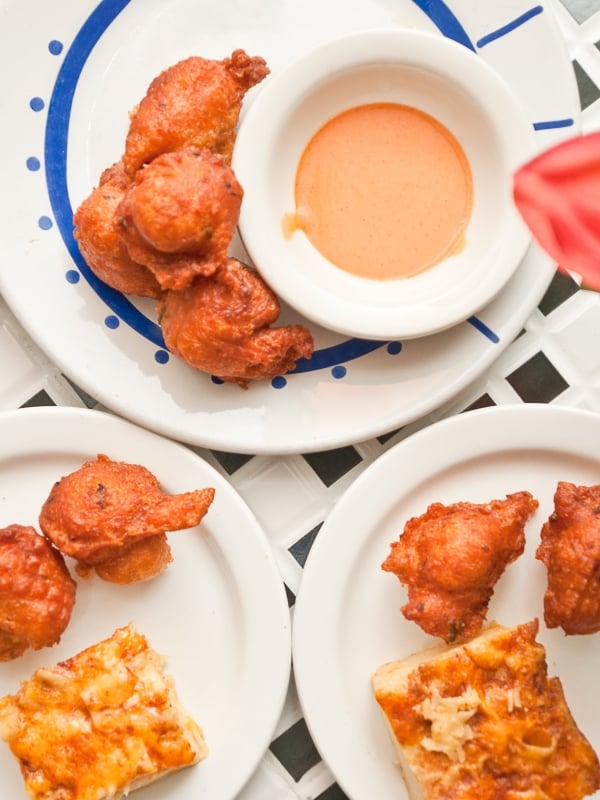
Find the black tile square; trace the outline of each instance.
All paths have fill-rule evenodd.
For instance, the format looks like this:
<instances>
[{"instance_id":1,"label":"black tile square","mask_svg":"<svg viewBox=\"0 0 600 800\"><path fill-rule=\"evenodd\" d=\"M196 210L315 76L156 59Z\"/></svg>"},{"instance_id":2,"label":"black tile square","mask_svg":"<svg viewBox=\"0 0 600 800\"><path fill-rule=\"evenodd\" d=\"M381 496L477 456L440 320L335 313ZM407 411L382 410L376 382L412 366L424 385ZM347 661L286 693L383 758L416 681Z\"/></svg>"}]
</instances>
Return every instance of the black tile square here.
<instances>
[{"instance_id":1,"label":"black tile square","mask_svg":"<svg viewBox=\"0 0 600 800\"><path fill-rule=\"evenodd\" d=\"M508 382L525 402L534 402L549 403L570 386L544 353L540 351L533 356L507 377Z\"/></svg>"},{"instance_id":2,"label":"black tile square","mask_svg":"<svg viewBox=\"0 0 600 800\"><path fill-rule=\"evenodd\" d=\"M361 457L354 447L348 446L329 451L325 451L303 455L305 459L321 480L326 486L330 486L354 467L362 461Z\"/></svg>"},{"instance_id":3,"label":"black tile square","mask_svg":"<svg viewBox=\"0 0 600 800\"><path fill-rule=\"evenodd\" d=\"M600 98L600 89L593 81L577 61L573 61L573 66L575 73L579 94L582 111Z\"/></svg>"},{"instance_id":4,"label":"black tile square","mask_svg":"<svg viewBox=\"0 0 600 800\"><path fill-rule=\"evenodd\" d=\"M65 375L63 373L63 376L84 403L88 408L94 408L97 404L97 400L76 384Z\"/></svg>"},{"instance_id":5,"label":"black tile square","mask_svg":"<svg viewBox=\"0 0 600 800\"><path fill-rule=\"evenodd\" d=\"M292 545L289 549L289 551L303 568L313 543L323 523L320 523Z\"/></svg>"},{"instance_id":6,"label":"black tile square","mask_svg":"<svg viewBox=\"0 0 600 800\"><path fill-rule=\"evenodd\" d=\"M577 292L579 288L576 282L567 274L557 271L554 276L545 294L540 302L538 307L541 313L546 316Z\"/></svg>"},{"instance_id":7,"label":"black tile square","mask_svg":"<svg viewBox=\"0 0 600 800\"><path fill-rule=\"evenodd\" d=\"M565 7L570 13L573 18L579 23L583 23L595 13L599 10L597 0L562 0L562 2Z\"/></svg>"},{"instance_id":8,"label":"black tile square","mask_svg":"<svg viewBox=\"0 0 600 800\"><path fill-rule=\"evenodd\" d=\"M309 734L305 721L301 719L272 742L270 746L271 751L296 782L300 780L305 773L321 761L320 757Z\"/></svg>"},{"instance_id":9,"label":"black tile square","mask_svg":"<svg viewBox=\"0 0 600 800\"><path fill-rule=\"evenodd\" d=\"M348 800L348 798L345 794L337 784L333 784L333 785L316 797L315 800Z\"/></svg>"},{"instance_id":10,"label":"black tile square","mask_svg":"<svg viewBox=\"0 0 600 800\"><path fill-rule=\"evenodd\" d=\"M377 441L382 444L386 443L402 429L400 428L387 433L377 437Z\"/></svg>"},{"instance_id":11,"label":"black tile square","mask_svg":"<svg viewBox=\"0 0 600 800\"><path fill-rule=\"evenodd\" d=\"M287 584L284 583L284 586L285 590L289 609L290 608L295 604L295 600L296 598L294 594Z\"/></svg>"},{"instance_id":12,"label":"black tile square","mask_svg":"<svg viewBox=\"0 0 600 800\"><path fill-rule=\"evenodd\" d=\"M224 468L228 475L232 475L254 457L252 455L248 455L224 452L212 450L214 451L211 451L218 462Z\"/></svg>"},{"instance_id":13,"label":"black tile square","mask_svg":"<svg viewBox=\"0 0 600 800\"><path fill-rule=\"evenodd\" d=\"M466 408L465 407L464 411L468 411L495 406L496 404L488 393L484 393Z\"/></svg>"},{"instance_id":14,"label":"black tile square","mask_svg":"<svg viewBox=\"0 0 600 800\"><path fill-rule=\"evenodd\" d=\"M33 407L46 406L55 406L56 404L45 390L41 390L33 396L31 398L21 405L21 408Z\"/></svg>"}]
</instances>

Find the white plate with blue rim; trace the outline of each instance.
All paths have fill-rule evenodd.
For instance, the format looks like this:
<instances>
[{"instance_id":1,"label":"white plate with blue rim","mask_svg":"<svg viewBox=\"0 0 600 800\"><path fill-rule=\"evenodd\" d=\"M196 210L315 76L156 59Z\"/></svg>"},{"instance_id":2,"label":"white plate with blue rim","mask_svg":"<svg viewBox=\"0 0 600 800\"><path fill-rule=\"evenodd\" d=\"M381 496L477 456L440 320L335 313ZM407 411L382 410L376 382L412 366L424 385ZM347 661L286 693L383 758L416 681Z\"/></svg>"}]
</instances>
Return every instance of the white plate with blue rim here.
<instances>
[{"instance_id":1,"label":"white plate with blue rim","mask_svg":"<svg viewBox=\"0 0 600 800\"><path fill-rule=\"evenodd\" d=\"M209 751L205 760L139 791L140 800L207 798L214 800L233 800L251 776L267 750L285 702L290 672L291 651L290 618L284 585L266 537L245 503L221 475L191 450L107 413L82 409L48 407L0 413L0 529L12 524L32 526L39 532L38 514L55 482L101 452L116 460L143 465L157 477L164 491L172 494L211 486L215 488L215 499L197 527L167 534L174 559L164 572L149 581L121 586L92 577L83 580L75 574L72 558L65 561L78 586L71 618L58 644L0 664L0 695L12 694L39 666L51 666L112 635L115 629L132 623L155 650L167 657L166 670L175 682L182 704L204 731ZM17 761L6 744L0 741L0 769L3 798L27 800Z\"/></svg>"},{"instance_id":2,"label":"white plate with blue rim","mask_svg":"<svg viewBox=\"0 0 600 800\"><path fill-rule=\"evenodd\" d=\"M514 89L534 128L538 150L579 132L580 105L571 63L549 8L522 0L483 5L477 0L354 0L349 4L324 4L318 0L288 2L183 0L85 0L73 5L36 4L31 0L6 0L3 5L4 56L0 105L5 122L1 166L6 188L2 209L3 257L0 263L0 291L29 334L67 376L98 401L128 419L161 434L200 446L234 452L279 454L323 450L383 434L433 411L478 377L512 341L542 297L554 273L554 264L532 244L507 286L476 316L442 333L408 341L373 341L348 337L312 324L316 350L310 360L301 360L294 371L269 381L253 383L247 391L191 369L167 352L152 302L124 296L96 280L82 260L73 237L72 212L97 183L102 170L121 157L130 112L160 70L191 54L221 59L238 47L265 58L272 72L326 39L366 28L413 27L453 38L491 64ZM305 321L285 306L279 323ZM247 260L238 236L230 254ZM260 84L247 95L242 116L260 90Z\"/></svg>"}]
</instances>

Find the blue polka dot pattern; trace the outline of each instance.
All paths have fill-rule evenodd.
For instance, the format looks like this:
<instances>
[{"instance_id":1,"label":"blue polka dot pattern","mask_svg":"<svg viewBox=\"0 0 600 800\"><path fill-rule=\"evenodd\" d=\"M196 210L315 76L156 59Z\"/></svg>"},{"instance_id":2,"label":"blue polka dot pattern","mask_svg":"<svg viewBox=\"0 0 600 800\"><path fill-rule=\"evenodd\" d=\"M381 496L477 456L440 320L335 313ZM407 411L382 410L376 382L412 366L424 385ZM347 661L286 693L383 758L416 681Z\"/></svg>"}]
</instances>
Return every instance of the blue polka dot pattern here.
<instances>
[{"instance_id":1,"label":"blue polka dot pattern","mask_svg":"<svg viewBox=\"0 0 600 800\"><path fill-rule=\"evenodd\" d=\"M77 284L80 279L80 275L78 271L74 270L68 270L65 274L66 281L72 284Z\"/></svg>"},{"instance_id":2,"label":"blue polka dot pattern","mask_svg":"<svg viewBox=\"0 0 600 800\"><path fill-rule=\"evenodd\" d=\"M333 368L331 372L332 376L336 379L341 379L345 377L347 373L347 368L342 365L338 365Z\"/></svg>"},{"instance_id":3,"label":"blue polka dot pattern","mask_svg":"<svg viewBox=\"0 0 600 800\"><path fill-rule=\"evenodd\" d=\"M31 171L37 171L41 168L41 163L39 159L33 156L26 159L26 163L27 169Z\"/></svg>"},{"instance_id":4,"label":"blue polka dot pattern","mask_svg":"<svg viewBox=\"0 0 600 800\"><path fill-rule=\"evenodd\" d=\"M41 216L38 221L39 227L43 230L49 230L53 227L53 223L50 217L46 216Z\"/></svg>"},{"instance_id":5,"label":"blue polka dot pattern","mask_svg":"<svg viewBox=\"0 0 600 800\"><path fill-rule=\"evenodd\" d=\"M402 349L402 345L399 341L394 341L387 344L387 352L391 355L396 355L400 353Z\"/></svg>"},{"instance_id":6,"label":"blue polka dot pattern","mask_svg":"<svg viewBox=\"0 0 600 800\"><path fill-rule=\"evenodd\" d=\"M51 40L48 45L49 52L53 55L58 55L62 52L63 48L62 42L55 40Z\"/></svg>"},{"instance_id":7,"label":"blue polka dot pattern","mask_svg":"<svg viewBox=\"0 0 600 800\"><path fill-rule=\"evenodd\" d=\"M38 112L44 109L45 105L44 100L39 97L32 97L29 104L31 109L35 112Z\"/></svg>"},{"instance_id":8,"label":"blue polka dot pattern","mask_svg":"<svg viewBox=\"0 0 600 800\"><path fill-rule=\"evenodd\" d=\"M115 329L119 327L120 323L119 318L114 315L108 315L105 319L105 325L110 329Z\"/></svg>"},{"instance_id":9,"label":"blue polka dot pattern","mask_svg":"<svg viewBox=\"0 0 600 800\"><path fill-rule=\"evenodd\" d=\"M287 385L287 381L285 377L281 376L277 376L271 381L271 385L276 389L283 389Z\"/></svg>"},{"instance_id":10,"label":"blue polka dot pattern","mask_svg":"<svg viewBox=\"0 0 600 800\"><path fill-rule=\"evenodd\" d=\"M157 350L154 357L156 362L160 364L164 364L168 363L170 356L168 352L164 350Z\"/></svg>"}]
</instances>

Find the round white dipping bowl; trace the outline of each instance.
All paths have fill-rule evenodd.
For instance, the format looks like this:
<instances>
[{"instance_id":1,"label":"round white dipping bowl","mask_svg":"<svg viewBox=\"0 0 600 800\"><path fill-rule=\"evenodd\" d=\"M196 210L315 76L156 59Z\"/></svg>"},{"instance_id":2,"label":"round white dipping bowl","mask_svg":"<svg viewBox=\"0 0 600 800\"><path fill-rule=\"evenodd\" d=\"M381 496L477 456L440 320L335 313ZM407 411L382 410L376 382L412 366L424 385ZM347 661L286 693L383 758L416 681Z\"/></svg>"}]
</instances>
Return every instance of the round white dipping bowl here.
<instances>
[{"instance_id":1,"label":"round white dipping bowl","mask_svg":"<svg viewBox=\"0 0 600 800\"><path fill-rule=\"evenodd\" d=\"M382 340L426 336L462 322L490 302L514 274L532 239L515 207L512 196L512 173L535 153L533 126L507 84L480 56L441 35L413 30L379 29L348 35L326 43L268 77L241 118L232 164L244 192L239 224L240 235L252 262L276 294L308 320L350 336ZM345 110L371 103L397 103L419 109L443 124L461 144L472 171L473 205L462 250L409 278L379 280L359 277L336 266L323 257L301 230L285 234L284 218L295 211L295 183L298 164L309 141L325 123Z\"/></svg>"}]
</instances>

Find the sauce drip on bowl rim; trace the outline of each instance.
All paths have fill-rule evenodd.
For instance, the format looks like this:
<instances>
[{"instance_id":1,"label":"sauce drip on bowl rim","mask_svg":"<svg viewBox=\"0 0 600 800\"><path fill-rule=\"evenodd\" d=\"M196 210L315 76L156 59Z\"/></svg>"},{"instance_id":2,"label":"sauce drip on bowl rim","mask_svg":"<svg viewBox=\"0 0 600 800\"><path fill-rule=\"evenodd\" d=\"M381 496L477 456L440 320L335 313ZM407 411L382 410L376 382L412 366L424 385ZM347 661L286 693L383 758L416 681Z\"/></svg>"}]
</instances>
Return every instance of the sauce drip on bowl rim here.
<instances>
[{"instance_id":1,"label":"sauce drip on bowl rim","mask_svg":"<svg viewBox=\"0 0 600 800\"><path fill-rule=\"evenodd\" d=\"M295 179L295 212L284 215L283 227L286 237L302 230L316 249L335 266L360 277L385 280L407 278L423 271L462 249L473 204L473 182L469 162L459 142L441 122L419 109L399 103L382 102L366 104L347 109L326 122L309 141L299 161Z\"/></svg>"}]
</instances>

